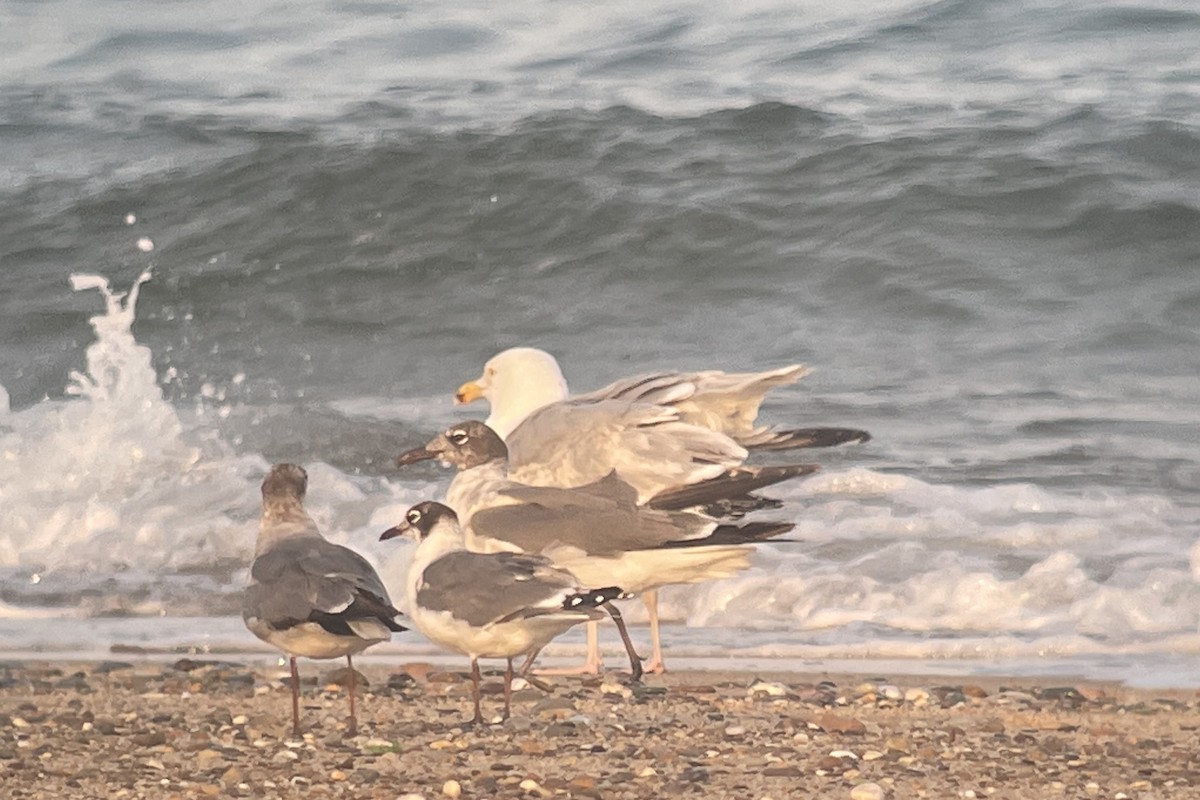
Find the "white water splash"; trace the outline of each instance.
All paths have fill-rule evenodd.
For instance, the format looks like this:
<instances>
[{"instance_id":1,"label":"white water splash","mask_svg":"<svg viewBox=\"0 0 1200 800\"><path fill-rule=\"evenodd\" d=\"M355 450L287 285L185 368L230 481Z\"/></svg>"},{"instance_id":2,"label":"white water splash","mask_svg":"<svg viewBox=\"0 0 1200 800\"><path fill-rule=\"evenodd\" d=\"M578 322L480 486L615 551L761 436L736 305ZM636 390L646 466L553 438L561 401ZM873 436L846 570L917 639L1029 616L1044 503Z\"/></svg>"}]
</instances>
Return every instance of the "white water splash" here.
<instances>
[{"instance_id":1,"label":"white water splash","mask_svg":"<svg viewBox=\"0 0 1200 800\"><path fill-rule=\"evenodd\" d=\"M1031 644L1081 639L1112 650L1171 641L1200 650L1200 545L1191 545L1194 513L1159 495L1064 494L1030 484L1013 483L974 488L926 483L914 477L877 473L862 468L816 476L787 493L802 507L795 516L794 543L760 545L753 569L730 580L668 590L661 612L688 625L781 631L780 642L848 648L905 644L915 652L931 655L981 637L1008 636ZM640 610L632 606L627 617L640 621Z\"/></svg>"},{"instance_id":2,"label":"white water splash","mask_svg":"<svg viewBox=\"0 0 1200 800\"><path fill-rule=\"evenodd\" d=\"M243 556L252 547L242 523L255 512L255 482L263 467L260 459L235 457L220 441L190 436L158 385L150 350L136 342L132 330L139 290L151 275L141 274L127 293L113 292L105 278L93 275L72 275L71 284L76 291L98 290L105 304L104 312L90 320L97 339L87 348L85 371L73 371L65 388L68 400L46 400L28 409L9 413L0 432L0 566L51 572L64 569L101 576L110 571L152 571L164 568L207 568Z\"/></svg>"}]
</instances>

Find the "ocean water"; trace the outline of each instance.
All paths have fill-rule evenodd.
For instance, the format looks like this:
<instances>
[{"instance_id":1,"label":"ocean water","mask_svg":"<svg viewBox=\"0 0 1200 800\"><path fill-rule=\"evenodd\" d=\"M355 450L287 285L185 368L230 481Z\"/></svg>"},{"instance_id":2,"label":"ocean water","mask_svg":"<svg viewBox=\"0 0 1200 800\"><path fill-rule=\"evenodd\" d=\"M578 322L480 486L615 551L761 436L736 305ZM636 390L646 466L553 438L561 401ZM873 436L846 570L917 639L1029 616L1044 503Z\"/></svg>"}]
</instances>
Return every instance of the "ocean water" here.
<instances>
[{"instance_id":1,"label":"ocean water","mask_svg":"<svg viewBox=\"0 0 1200 800\"><path fill-rule=\"evenodd\" d=\"M126 0L0 4L0 652L70 656L119 646L259 653L235 616L258 517L258 482L272 461L295 460L310 469L310 508L330 538L365 552L398 588L408 547L376 540L414 501L438 496L449 476L433 467L398 473L389 460L454 421L487 412L451 406L451 393L500 348L528 343L554 352L579 391L640 371L674 368L756 369L804 361L814 373L771 396L763 415L778 424L863 426L875 435L866 445L800 454L823 464L817 476L781 489L795 541L761 547L753 569L732 580L666 591L668 660L945 666L974 671L1074 672L1181 685L1200 682L1200 23L1190 3L932 2L614 2L592 7L538 0L485 4L297 2L246 14L242 4L208 3L203 10ZM415 637L398 637L379 657L432 652Z\"/></svg>"}]
</instances>

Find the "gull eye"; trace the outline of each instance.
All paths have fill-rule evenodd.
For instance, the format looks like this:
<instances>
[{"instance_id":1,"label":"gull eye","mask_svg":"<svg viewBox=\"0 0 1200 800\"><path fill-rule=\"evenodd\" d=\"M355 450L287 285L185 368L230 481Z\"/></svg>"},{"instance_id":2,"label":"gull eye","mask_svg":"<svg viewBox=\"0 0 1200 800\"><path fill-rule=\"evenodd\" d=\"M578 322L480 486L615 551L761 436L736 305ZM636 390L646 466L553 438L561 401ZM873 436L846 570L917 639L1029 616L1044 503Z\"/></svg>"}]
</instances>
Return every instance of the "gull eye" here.
<instances>
[{"instance_id":1,"label":"gull eye","mask_svg":"<svg viewBox=\"0 0 1200 800\"><path fill-rule=\"evenodd\" d=\"M409 524L414 525L420 522L423 516L421 512L416 509L410 509L407 513L406 518Z\"/></svg>"},{"instance_id":2,"label":"gull eye","mask_svg":"<svg viewBox=\"0 0 1200 800\"><path fill-rule=\"evenodd\" d=\"M466 431L462 429L453 429L448 432L447 437L454 445L461 446L466 445L470 438Z\"/></svg>"},{"instance_id":3,"label":"gull eye","mask_svg":"<svg viewBox=\"0 0 1200 800\"><path fill-rule=\"evenodd\" d=\"M490 378L490 377L494 376L496 371L494 367L487 367L485 370L485 375Z\"/></svg>"}]
</instances>

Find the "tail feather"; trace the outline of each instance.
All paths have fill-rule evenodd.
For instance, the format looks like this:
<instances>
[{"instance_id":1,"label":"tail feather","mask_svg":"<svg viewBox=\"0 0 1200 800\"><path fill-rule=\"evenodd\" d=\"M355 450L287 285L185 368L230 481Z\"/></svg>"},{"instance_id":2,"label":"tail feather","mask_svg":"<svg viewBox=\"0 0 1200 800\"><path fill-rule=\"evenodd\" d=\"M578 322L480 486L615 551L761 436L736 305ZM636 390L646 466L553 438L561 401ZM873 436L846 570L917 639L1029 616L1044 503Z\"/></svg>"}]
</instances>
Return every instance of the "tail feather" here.
<instances>
[{"instance_id":1,"label":"tail feather","mask_svg":"<svg viewBox=\"0 0 1200 800\"><path fill-rule=\"evenodd\" d=\"M705 506L725 500L742 497L757 489L792 478L810 474L818 470L820 466L813 464L767 466L739 467L728 470L723 474L711 479L667 490L656 495L648 500L646 505L653 509L672 511Z\"/></svg>"},{"instance_id":2,"label":"tail feather","mask_svg":"<svg viewBox=\"0 0 1200 800\"><path fill-rule=\"evenodd\" d=\"M781 430L768 430L754 436L739 439L739 443L750 450L767 452L807 448L826 448L851 443L862 443L872 439L868 431L856 429L829 427L816 427Z\"/></svg>"},{"instance_id":3,"label":"tail feather","mask_svg":"<svg viewBox=\"0 0 1200 800\"><path fill-rule=\"evenodd\" d=\"M776 498L752 494L747 494L737 497L725 498L706 505L701 508L704 514L715 519L725 519L736 520L756 511L780 509L784 502Z\"/></svg>"},{"instance_id":4,"label":"tail feather","mask_svg":"<svg viewBox=\"0 0 1200 800\"><path fill-rule=\"evenodd\" d=\"M627 596L623 590L617 587L604 587L570 595L565 598L561 607L565 610L578 610L582 608L596 608L616 599L621 599Z\"/></svg>"},{"instance_id":5,"label":"tail feather","mask_svg":"<svg viewBox=\"0 0 1200 800\"><path fill-rule=\"evenodd\" d=\"M678 548L721 545L745 545L768 540L789 532L795 527L793 523L775 522L752 522L742 525L720 525L708 536L701 539L685 540L669 543L665 547Z\"/></svg>"}]
</instances>

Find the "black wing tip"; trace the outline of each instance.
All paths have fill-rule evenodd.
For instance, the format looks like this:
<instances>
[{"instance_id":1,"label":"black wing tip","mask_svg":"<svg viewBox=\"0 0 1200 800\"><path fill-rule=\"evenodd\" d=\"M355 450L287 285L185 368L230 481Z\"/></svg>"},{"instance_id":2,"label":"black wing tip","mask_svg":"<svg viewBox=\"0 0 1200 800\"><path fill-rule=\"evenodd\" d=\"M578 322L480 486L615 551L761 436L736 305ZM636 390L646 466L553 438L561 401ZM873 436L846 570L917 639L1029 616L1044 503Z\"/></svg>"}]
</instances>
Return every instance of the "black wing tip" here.
<instances>
[{"instance_id":1,"label":"black wing tip","mask_svg":"<svg viewBox=\"0 0 1200 800\"><path fill-rule=\"evenodd\" d=\"M772 465L754 468L758 478L764 480L771 479L776 482L814 473L820 470L820 465L813 463L802 463L804 464Z\"/></svg>"},{"instance_id":2,"label":"black wing tip","mask_svg":"<svg viewBox=\"0 0 1200 800\"><path fill-rule=\"evenodd\" d=\"M792 464L786 465L751 466L736 467L717 477L663 491L648 500L645 505L653 509L669 511L708 506L725 500L736 499L740 501L753 491L789 479L814 473L821 468L816 464Z\"/></svg>"},{"instance_id":3,"label":"black wing tip","mask_svg":"<svg viewBox=\"0 0 1200 800\"><path fill-rule=\"evenodd\" d=\"M374 619L381 623L392 632L396 634L410 629L396 621L395 617L402 614L397 610L390 614L386 613L332 613L313 611L306 620L296 622L311 622L315 623L328 633L339 636L354 636L358 635L349 624L354 621Z\"/></svg>"},{"instance_id":4,"label":"black wing tip","mask_svg":"<svg viewBox=\"0 0 1200 800\"><path fill-rule=\"evenodd\" d=\"M700 510L706 515L715 519L740 519L752 513L763 510L776 510L783 507L784 502L777 498L758 495L752 493L741 496L722 499L701 507Z\"/></svg>"},{"instance_id":5,"label":"black wing tip","mask_svg":"<svg viewBox=\"0 0 1200 800\"><path fill-rule=\"evenodd\" d=\"M748 449L765 452L794 449L817 448L826 448L849 444L865 443L873 438L868 431L860 429L829 427L817 427L781 430L774 432L770 439L763 442L749 444Z\"/></svg>"},{"instance_id":6,"label":"black wing tip","mask_svg":"<svg viewBox=\"0 0 1200 800\"><path fill-rule=\"evenodd\" d=\"M668 543L665 547L672 548L685 548L715 546L734 546L749 545L770 540L794 530L796 524L785 522L764 522L747 523L742 525L724 524L717 527L706 537L695 539L681 540Z\"/></svg>"},{"instance_id":7,"label":"black wing tip","mask_svg":"<svg viewBox=\"0 0 1200 800\"><path fill-rule=\"evenodd\" d=\"M763 541L775 538L784 534L789 533L795 529L795 524L786 522L751 522L737 528L738 535L745 541Z\"/></svg>"},{"instance_id":8,"label":"black wing tip","mask_svg":"<svg viewBox=\"0 0 1200 800\"><path fill-rule=\"evenodd\" d=\"M627 593L618 587L603 587L570 595L564 599L563 606L564 610L575 610L583 608L595 608L603 605L613 600L625 597Z\"/></svg>"}]
</instances>

